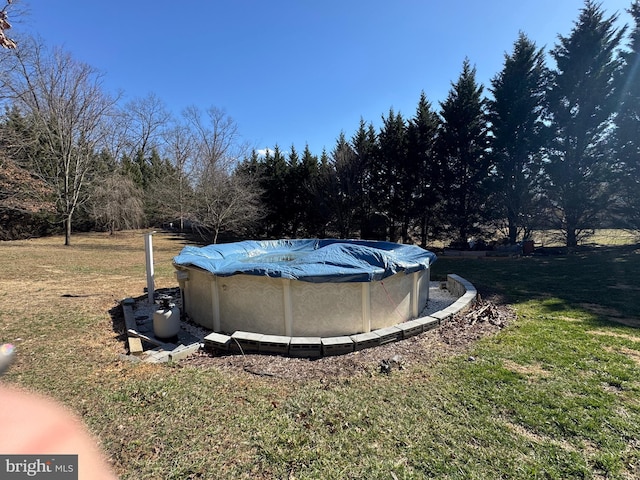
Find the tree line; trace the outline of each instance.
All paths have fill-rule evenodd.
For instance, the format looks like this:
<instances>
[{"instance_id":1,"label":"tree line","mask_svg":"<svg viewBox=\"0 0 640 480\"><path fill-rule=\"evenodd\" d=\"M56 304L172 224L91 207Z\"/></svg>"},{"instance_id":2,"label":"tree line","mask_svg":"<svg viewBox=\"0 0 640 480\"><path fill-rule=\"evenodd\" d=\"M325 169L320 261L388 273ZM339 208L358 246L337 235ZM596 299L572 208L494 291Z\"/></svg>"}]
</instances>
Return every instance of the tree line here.
<instances>
[{"instance_id":1,"label":"tree line","mask_svg":"<svg viewBox=\"0 0 640 480\"><path fill-rule=\"evenodd\" d=\"M460 75L436 109L423 91L411 118L390 109L377 130L363 118L351 138L341 131L331 152L312 153L307 144L301 152L293 144L285 151L277 144L262 156L243 142L233 119L220 108L187 107L178 117L169 114L160 99L153 95L121 105L120 99L103 92L100 73L58 49L47 49L31 38L18 42L18 48L3 51L0 66L0 93L6 109L0 121L0 212L4 237L11 237L10 226L29 224L28 232L15 231L13 235L36 234L62 228L68 245L73 229L120 229L162 225L200 231L215 243L225 236L264 238L312 236L360 237L427 244L440 238L462 247L471 238L484 239L501 232L505 243L515 244L540 228L560 230L568 247L574 247L597 227L640 228L640 0L634 0L628 8L634 24L618 28L616 15L608 15L599 4L586 0L571 31L547 52L521 33L485 92L469 59L464 60Z\"/></svg>"}]
</instances>

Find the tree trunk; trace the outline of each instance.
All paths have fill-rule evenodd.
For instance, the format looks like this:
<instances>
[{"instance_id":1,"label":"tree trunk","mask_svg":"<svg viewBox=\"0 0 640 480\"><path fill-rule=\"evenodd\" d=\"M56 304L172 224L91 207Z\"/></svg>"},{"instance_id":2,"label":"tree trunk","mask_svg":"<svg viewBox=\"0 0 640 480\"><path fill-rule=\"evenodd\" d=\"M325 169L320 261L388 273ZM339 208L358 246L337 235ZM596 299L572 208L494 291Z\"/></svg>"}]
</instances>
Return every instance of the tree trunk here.
<instances>
[{"instance_id":1,"label":"tree trunk","mask_svg":"<svg viewBox=\"0 0 640 480\"><path fill-rule=\"evenodd\" d=\"M405 219L402 224L402 230L401 235L403 244L408 244L409 242L409 220Z\"/></svg>"},{"instance_id":2,"label":"tree trunk","mask_svg":"<svg viewBox=\"0 0 640 480\"><path fill-rule=\"evenodd\" d=\"M427 220L426 215L423 215L421 219L421 232L420 236L421 240L421 247L426 249L427 245L428 233Z\"/></svg>"},{"instance_id":3,"label":"tree trunk","mask_svg":"<svg viewBox=\"0 0 640 480\"><path fill-rule=\"evenodd\" d=\"M577 242L576 229L572 227L567 227L566 244L567 247L571 249L577 247Z\"/></svg>"},{"instance_id":4,"label":"tree trunk","mask_svg":"<svg viewBox=\"0 0 640 480\"><path fill-rule=\"evenodd\" d=\"M514 220L510 217L509 219L508 217L508 229L509 241L510 245L515 245L517 240L517 226Z\"/></svg>"},{"instance_id":5,"label":"tree trunk","mask_svg":"<svg viewBox=\"0 0 640 480\"><path fill-rule=\"evenodd\" d=\"M466 225L462 225L459 227L458 234L458 240L459 248L464 248L464 246L469 246L469 237L467 231Z\"/></svg>"},{"instance_id":6,"label":"tree trunk","mask_svg":"<svg viewBox=\"0 0 640 480\"><path fill-rule=\"evenodd\" d=\"M71 236L72 216L68 215L65 220L65 246L70 246L71 244Z\"/></svg>"},{"instance_id":7,"label":"tree trunk","mask_svg":"<svg viewBox=\"0 0 640 480\"><path fill-rule=\"evenodd\" d=\"M394 220L390 219L389 218L388 225L388 233L387 238L388 236L388 241L393 242L395 242L396 238L396 225Z\"/></svg>"}]
</instances>

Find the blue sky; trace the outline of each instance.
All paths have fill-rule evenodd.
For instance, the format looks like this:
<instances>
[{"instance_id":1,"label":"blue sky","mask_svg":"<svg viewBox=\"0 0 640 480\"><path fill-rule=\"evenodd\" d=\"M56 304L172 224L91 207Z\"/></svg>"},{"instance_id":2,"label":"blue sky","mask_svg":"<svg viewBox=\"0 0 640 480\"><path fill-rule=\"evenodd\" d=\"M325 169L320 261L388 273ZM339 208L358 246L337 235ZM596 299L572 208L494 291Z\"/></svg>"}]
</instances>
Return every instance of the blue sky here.
<instances>
[{"instance_id":1,"label":"blue sky","mask_svg":"<svg viewBox=\"0 0 640 480\"><path fill-rule=\"evenodd\" d=\"M292 143L301 152L307 142L312 152L319 155L324 147L330 152L341 130L350 138L358 127L361 117L378 128L391 107L408 118L414 114L421 90L437 109L460 73L465 56L477 67L477 80L487 88L492 77L501 70L505 52L510 52L520 30L540 46L553 47L559 34L568 36L583 4L583 0L288 0L187 0L182 2L159 0L21 0L29 12L14 23L14 31L38 35L47 45L63 47L75 57L104 73L104 88L110 92L123 91L125 100L156 94L176 116L190 104L204 109L213 106L224 109L235 121L243 138L257 150L278 145L286 152ZM624 22L631 21L625 11L632 0L603 0L604 9L610 14L618 12Z\"/></svg>"}]
</instances>

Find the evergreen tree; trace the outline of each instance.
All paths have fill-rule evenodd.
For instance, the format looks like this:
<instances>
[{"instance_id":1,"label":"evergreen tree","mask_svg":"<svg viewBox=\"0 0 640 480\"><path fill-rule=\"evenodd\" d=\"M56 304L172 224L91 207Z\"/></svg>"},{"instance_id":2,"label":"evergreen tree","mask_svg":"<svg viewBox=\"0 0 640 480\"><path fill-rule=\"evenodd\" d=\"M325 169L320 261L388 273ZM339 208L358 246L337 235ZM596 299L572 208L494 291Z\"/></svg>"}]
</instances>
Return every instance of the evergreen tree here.
<instances>
[{"instance_id":1,"label":"evergreen tree","mask_svg":"<svg viewBox=\"0 0 640 480\"><path fill-rule=\"evenodd\" d=\"M378 153L377 135L372 124L367 124L361 117L359 127L351 140L351 145L361 172L359 184L360 188L359 196L361 201L359 219L361 238L375 238L376 236L372 230L372 218L374 211L372 203L372 174L374 162Z\"/></svg>"},{"instance_id":2,"label":"evergreen tree","mask_svg":"<svg viewBox=\"0 0 640 480\"><path fill-rule=\"evenodd\" d=\"M312 233L319 238L326 238L330 224L334 221L335 217L329 197L327 193L331 188L332 183L335 182L335 172L325 149L323 149L318 162L318 172L311 190L311 196L314 205L313 214L313 221L312 225L314 229Z\"/></svg>"},{"instance_id":3,"label":"evergreen tree","mask_svg":"<svg viewBox=\"0 0 640 480\"><path fill-rule=\"evenodd\" d=\"M15 107L5 111L5 117L0 124L0 219L0 240L11 240L43 235L51 232L55 221L55 199L54 190L32 173L36 165L32 160L45 153L45 144L40 141L34 124Z\"/></svg>"},{"instance_id":4,"label":"evergreen tree","mask_svg":"<svg viewBox=\"0 0 640 480\"><path fill-rule=\"evenodd\" d=\"M172 165L166 160L162 158L156 148L151 148L151 154L148 161L148 168L149 182L153 183L164 180L165 178L173 173L172 169Z\"/></svg>"},{"instance_id":5,"label":"evergreen tree","mask_svg":"<svg viewBox=\"0 0 640 480\"><path fill-rule=\"evenodd\" d=\"M124 154L120 161L120 167L122 171L123 176L130 179L136 187L142 189L143 187L143 175L141 170L140 165L137 161L133 161L131 158Z\"/></svg>"},{"instance_id":6,"label":"evergreen tree","mask_svg":"<svg viewBox=\"0 0 640 480\"><path fill-rule=\"evenodd\" d=\"M381 151L394 152L395 158L389 157L393 162L391 170L393 172L392 183L393 189L390 206L390 218L398 222L400 227L400 235L389 235L393 239L400 237L403 243L410 243L410 228L416 216L417 202L416 192L421 174L420 156L410 155L409 146L409 128L411 123L404 120L399 112L392 121L385 124L383 130L391 135L386 136L382 134L380 138ZM392 120L390 116L387 120Z\"/></svg>"},{"instance_id":7,"label":"evergreen tree","mask_svg":"<svg viewBox=\"0 0 640 480\"><path fill-rule=\"evenodd\" d=\"M33 117L23 113L15 105L6 109L2 125L0 125L0 144L16 164L32 172L38 170L38 165L36 159L46 155L46 141L37 129L36 122ZM53 175L53 172L47 172L47 175Z\"/></svg>"},{"instance_id":8,"label":"evergreen tree","mask_svg":"<svg viewBox=\"0 0 640 480\"><path fill-rule=\"evenodd\" d=\"M481 224L485 219L484 211L487 194L486 181L489 170L487 123L485 108L485 101L482 96L483 87L476 82L476 69L471 67L469 60L465 58L462 71L457 82L453 84L446 100L441 103L442 126L438 144L438 153L443 164L442 191L446 216L456 244L465 246L469 238L481 233Z\"/></svg>"},{"instance_id":9,"label":"evergreen tree","mask_svg":"<svg viewBox=\"0 0 640 480\"><path fill-rule=\"evenodd\" d=\"M257 237L264 236L267 230L266 219L265 193L262 187L267 183L264 181L265 175L265 165L262 158L261 159L258 153L254 148L249 156L239 163L235 170L234 175L242 177L252 184L252 189L255 194L256 216L254 221L244 229L245 233L251 237Z\"/></svg>"},{"instance_id":10,"label":"evergreen tree","mask_svg":"<svg viewBox=\"0 0 640 480\"><path fill-rule=\"evenodd\" d=\"M327 194L329 202L335 215L336 225L340 238L349 238L356 227L356 222L362 202L361 195L361 184L362 173L359 168L358 159L346 138L344 132L341 132L337 140L336 145L331 155L333 172Z\"/></svg>"},{"instance_id":11,"label":"evergreen tree","mask_svg":"<svg viewBox=\"0 0 640 480\"><path fill-rule=\"evenodd\" d=\"M266 157L262 158L259 155L256 150L252 150L250 155L239 163L235 170L237 172L243 175L251 177L255 179L260 183L262 183L265 173L265 161Z\"/></svg>"},{"instance_id":12,"label":"evergreen tree","mask_svg":"<svg viewBox=\"0 0 640 480\"><path fill-rule=\"evenodd\" d=\"M163 159L157 149L154 147L149 150L149 156L145 157L143 149L138 149L133 160L124 154L120 161L120 173L123 177L131 180L134 187L140 190L135 196L141 196L144 207L144 218L141 224L152 225L160 225L165 222L174 220L176 213L182 219L185 213L178 212L170 205L177 201L173 194L173 189L184 190L185 186L183 181L178 173L178 169L167 159ZM183 199L179 203L185 203Z\"/></svg>"},{"instance_id":13,"label":"evergreen tree","mask_svg":"<svg viewBox=\"0 0 640 480\"><path fill-rule=\"evenodd\" d=\"M301 219L301 227L306 235L312 235L319 230L319 223L318 208L314 201L313 194L314 185L316 185L319 173L318 158L311 153L308 144L306 144L298 168L298 179L301 195L299 207L299 212Z\"/></svg>"},{"instance_id":14,"label":"evergreen tree","mask_svg":"<svg viewBox=\"0 0 640 480\"><path fill-rule=\"evenodd\" d=\"M329 162L329 157L326 151L327 150L323 148L319 161L320 168L326 170L328 166Z\"/></svg>"},{"instance_id":15,"label":"evergreen tree","mask_svg":"<svg viewBox=\"0 0 640 480\"><path fill-rule=\"evenodd\" d=\"M621 63L615 55L625 29L615 29L616 15L606 18L600 6L587 0L569 37L559 36L559 42L551 52L556 64L549 96L550 109L552 116L553 140L545 170L547 178L546 192L554 218L554 226L564 233L567 247L575 247L581 237L595 227L608 207L611 194L611 160L607 151L613 113L616 107L618 90L616 81Z\"/></svg>"},{"instance_id":16,"label":"evergreen tree","mask_svg":"<svg viewBox=\"0 0 640 480\"><path fill-rule=\"evenodd\" d=\"M620 207L618 212L628 228L640 229L640 0L634 0L629 11L635 23L630 35L629 49L622 54L625 64L623 72L622 87L620 98L620 105L616 119L617 128L616 135L616 147L619 162L616 169L620 179L619 202Z\"/></svg>"},{"instance_id":17,"label":"evergreen tree","mask_svg":"<svg viewBox=\"0 0 640 480\"><path fill-rule=\"evenodd\" d=\"M140 186L144 191L148 188L151 179L149 163L148 162L144 155L144 151L142 149L138 149L134 155L133 162L137 169L140 173ZM136 169L134 166L134 172Z\"/></svg>"},{"instance_id":18,"label":"evergreen tree","mask_svg":"<svg viewBox=\"0 0 640 480\"><path fill-rule=\"evenodd\" d=\"M302 206L304 194L304 187L301 181L300 175L301 171L300 166L300 159L294 145L292 143L287 160L288 167L287 174L287 189L285 193L287 197L287 215L289 226L289 233L293 238L297 237L299 229L303 219Z\"/></svg>"},{"instance_id":19,"label":"evergreen tree","mask_svg":"<svg viewBox=\"0 0 640 480\"><path fill-rule=\"evenodd\" d=\"M263 202L267 209L267 213L265 219L267 230L267 235L273 238L280 238L288 231L289 227L288 222L289 218L287 199L288 183L288 165L285 157L277 144L272 151L268 150L264 159L264 175L261 180L261 186L263 190Z\"/></svg>"},{"instance_id":20,"label":"evergreen tree","mask_svg":"<svg viewBox=\"0 0 640 480\"><path fill-rule=\"evenodd\" d=\"M420 228L420 238L422 247L426 247L429 238L437 234L441 228L442 219L439 210L441 203L441 197L438 187L441 175L441 168L436 151L436 144L440 120L436 112L434 112L423 91L420 97L415 116L410 120L407 133L408 139L408 162L415 170L413 181L414 185L410 199L412 206L411 216L417 220Z\"/></svg>"},{"instance_id":21,"label":"evergreen tree","mask_svg":"<svg viewBox=\"0 0 640 480\"><path fill-rule=\"evenodd\" d=\"M94 175L91 182L100 182L101 177L105 176L119 169L118 162L113 157L106 149L102 149L96 157L96 166L94 171Z\"/></svg>"},{"instance_id":22,"label":"evergreen tree","mask_svg":"<svg viewBox=\"0 0 640 480\"><path fill-rule=\"evenodd\" d=\"M387 227L387 238L394 242L397 238L396 230L398 222L404 227L407 208L406 204L407 194L407 125L402 115L391 108L387 117L382 117L383 123L378 136L378 146L377 155L373 165L372 178L372 197L375 211L386 219Z\"/></svg>"},{"instance_id":23,"label":"evergreen tree","mask_svg":"<svg viewBox=\"0 0 640 480\"><path fill-rule=\"evenodd\" d=\"M251 153L249 157L242 162L238 167L238 170L245 174L253 175L257 175L261 174L262 165L258 153L254 148Z\"/></svg>"},{"instance_id":24,"label":"evergreen tree","mask_svg":"<svg viewBox=\"0 0 640 480\"><path fill-rule=\"evenodd\" d=\"M545 144L545 136L546 130L544 125L545 93L548 76L548 72L544 64L543 52L521 32L510 55L506 53L502 71L493 78L491 92L494 98L488 102L492 136L491 146L493 163L495 167L493 179L499 218L506 218L509 242L515 244L520 233L526 234L531 227L531 220L535 215L534 204L539 194L539 176L542 150Z\"/></svg>"}]
</instances>

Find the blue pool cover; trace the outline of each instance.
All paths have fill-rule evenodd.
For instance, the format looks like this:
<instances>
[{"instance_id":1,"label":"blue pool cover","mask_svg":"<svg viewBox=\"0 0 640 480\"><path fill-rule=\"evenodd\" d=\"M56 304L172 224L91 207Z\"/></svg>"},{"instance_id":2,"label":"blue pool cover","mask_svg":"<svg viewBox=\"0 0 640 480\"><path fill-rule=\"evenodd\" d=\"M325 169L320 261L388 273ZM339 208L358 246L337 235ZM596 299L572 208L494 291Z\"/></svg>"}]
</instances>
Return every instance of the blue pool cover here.
<instances>
[{"instance_id":1,"label":"blue pool cover","mask_svg":"<svg viewBox=\"0 0 640 480\"><path fill-rule=\"evenodd\" d=\"M436 254L416 246L380 241L324 239L299 239L293 240L248 241L199 247L187 246L173 259L175 266L191 266L198 267L218 276L229 276L239 274L245 274L292 279L309 282L359 282L378 281L402 271L410 273L427 269L436 259Z\"/></svg>"}]
</instances>

